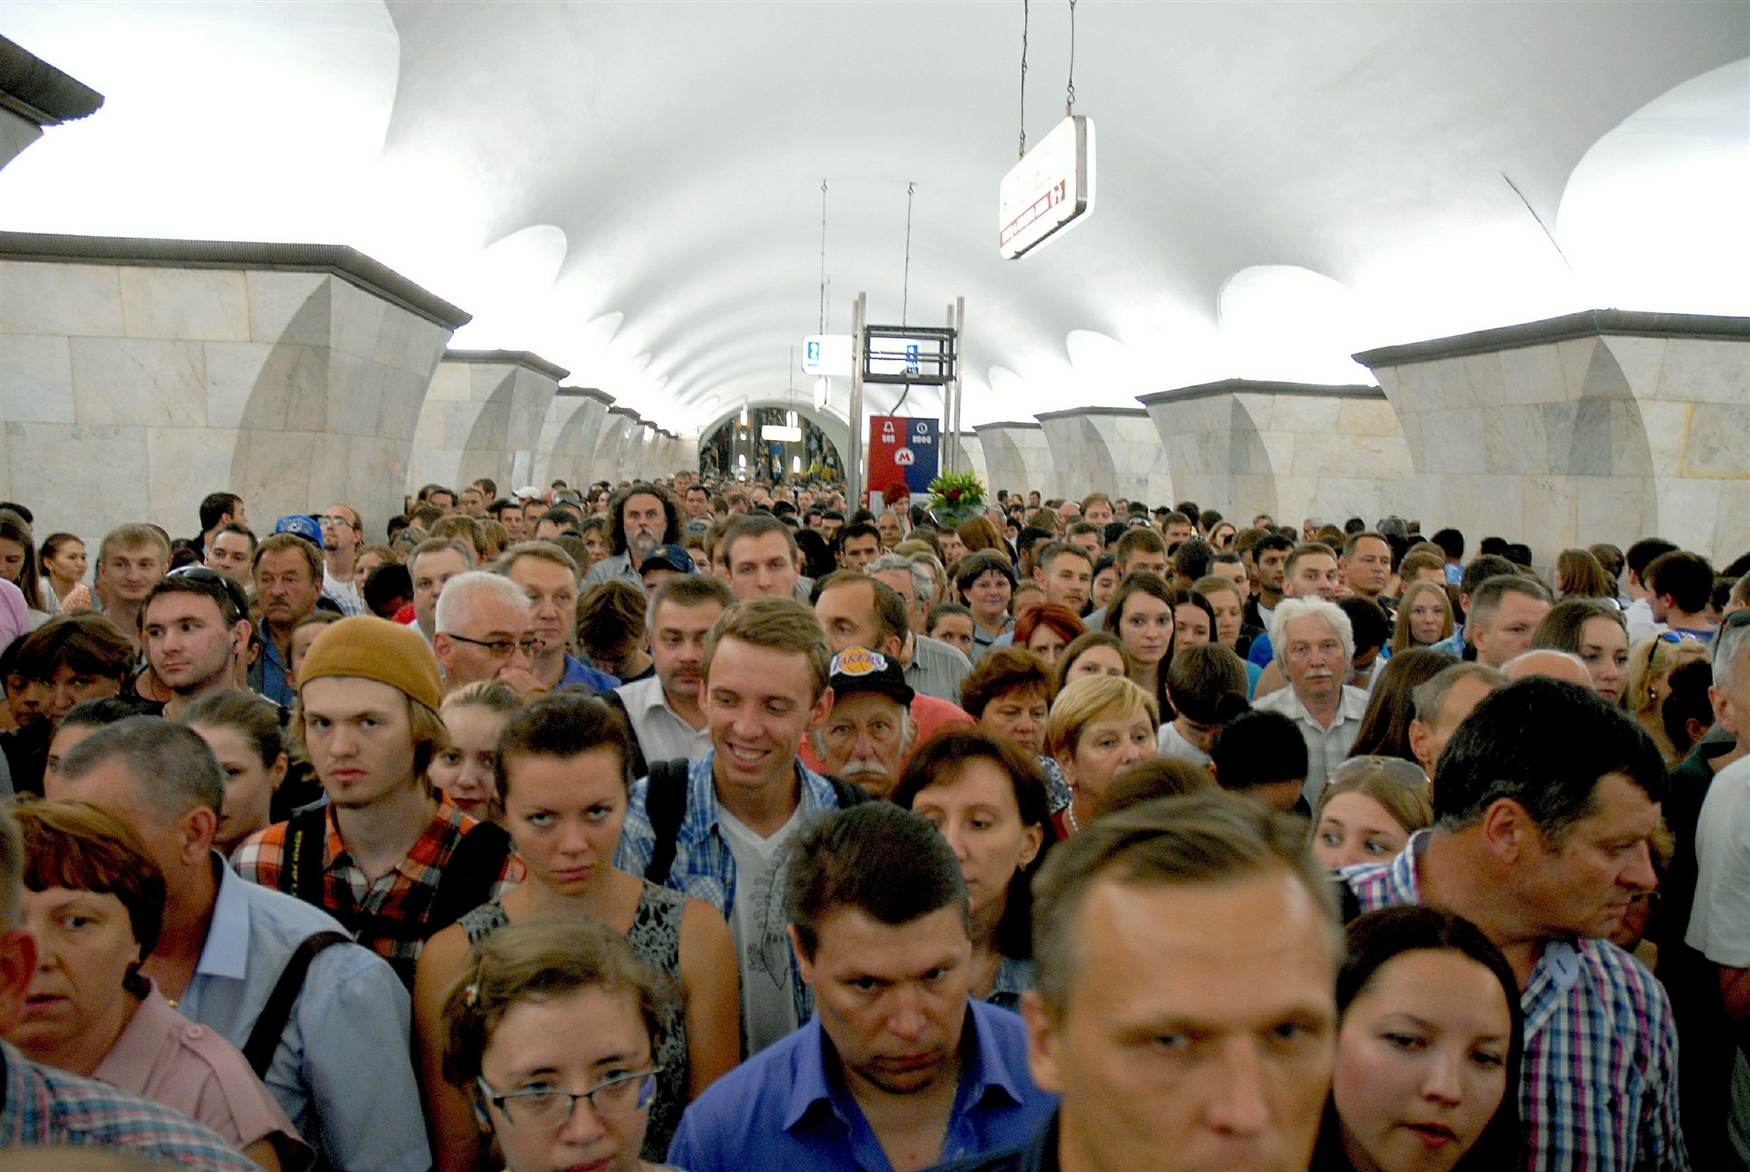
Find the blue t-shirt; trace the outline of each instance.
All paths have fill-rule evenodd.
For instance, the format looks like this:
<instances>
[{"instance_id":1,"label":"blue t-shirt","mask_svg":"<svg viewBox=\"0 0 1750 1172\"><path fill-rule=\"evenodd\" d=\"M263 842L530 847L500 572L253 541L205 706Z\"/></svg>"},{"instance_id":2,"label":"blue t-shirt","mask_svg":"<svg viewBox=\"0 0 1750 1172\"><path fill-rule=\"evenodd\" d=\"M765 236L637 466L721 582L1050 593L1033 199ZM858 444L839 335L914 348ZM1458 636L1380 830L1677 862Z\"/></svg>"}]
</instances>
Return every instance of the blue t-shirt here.
<instances>
[{"instance_id":1,"label":"blue t-shirt","mask_svg":"<svg viewBox=\"0 0 1750 1172\"><path fill-rule=\"evenodd\" d=\"M692 1172L892 1172L890 1164L873 1131L837 1073L830 1074L824 1048L830 1044L817 1017L720 1078L687 1109L668 1152L668 1163ZM1055 1111L1056 1097L1039 1090L1032 1082L1026 1060L1025 1030L1020 1018L1007 1010L969 1000L962 1050L966 1056L940 1159L947 1161L1024 1144Z\"/></svg>"}]
</instances>

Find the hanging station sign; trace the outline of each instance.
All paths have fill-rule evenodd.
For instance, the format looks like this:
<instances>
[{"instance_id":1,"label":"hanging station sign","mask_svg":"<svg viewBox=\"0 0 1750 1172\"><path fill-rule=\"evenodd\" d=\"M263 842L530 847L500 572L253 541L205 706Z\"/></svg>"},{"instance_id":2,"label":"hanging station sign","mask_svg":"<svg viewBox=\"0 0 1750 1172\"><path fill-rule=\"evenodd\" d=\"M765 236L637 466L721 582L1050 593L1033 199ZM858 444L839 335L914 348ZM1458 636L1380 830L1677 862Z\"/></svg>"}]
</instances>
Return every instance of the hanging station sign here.
<instances>
[{"instance_id":1,"label":"hanging station sign","mask_svg":"<svg viewBox=\"0 0 1750 1172\"><path fill-rule=\"evenodd\" d=\"M877 415L869 418L868 487L889 501L903 495L896 490L903 484L910 494L926 494L930 483L938 474L940 421L935 419Z\"/></svg>"},{"instance_id":2,"label":"hanging station sign","mask_svg":"<svg viewBox=\"0 0 1750 1172\"><path fill-rule=\"evenodd\" d=\"M1001 183L999 198L999 250L1005 259L1018 259L1093 211L1095 190L1094 125L1086 116L1066 117L1010 170Z\"/></svg>"},{"instance_id":3,"label":"hanging station sign","mask_svg":"<svg viewBox=\"0 0 1750 1172\"><path fill-rule=\"evenodd\" d=\"M852 335L812 335L804 337L801 361L802 372L811 376L849 378L852 372Z\"/></svg>"}]
</instances>

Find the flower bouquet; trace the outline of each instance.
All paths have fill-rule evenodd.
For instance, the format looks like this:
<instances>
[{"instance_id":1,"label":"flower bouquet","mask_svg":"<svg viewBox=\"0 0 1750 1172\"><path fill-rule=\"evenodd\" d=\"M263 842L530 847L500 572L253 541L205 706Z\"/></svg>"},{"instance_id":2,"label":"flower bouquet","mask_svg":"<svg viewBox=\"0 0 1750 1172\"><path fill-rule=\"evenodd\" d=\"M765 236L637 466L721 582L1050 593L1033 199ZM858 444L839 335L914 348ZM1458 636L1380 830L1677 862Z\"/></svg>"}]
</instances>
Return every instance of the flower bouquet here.
<instances>
[{"instance_id":1,"label":"flower bouquet","mask_svg":"<svg viewBox=\"0 0 1750 1172\"><path fill-rule=\"evenodd\" d=\"M948 528L956 528L967 520L983 514L985 510L985 491L975 474L968 472L940 476L928 483L928 491L932 494L927 508L939 525Z\"/></svg>"}]
</instances>

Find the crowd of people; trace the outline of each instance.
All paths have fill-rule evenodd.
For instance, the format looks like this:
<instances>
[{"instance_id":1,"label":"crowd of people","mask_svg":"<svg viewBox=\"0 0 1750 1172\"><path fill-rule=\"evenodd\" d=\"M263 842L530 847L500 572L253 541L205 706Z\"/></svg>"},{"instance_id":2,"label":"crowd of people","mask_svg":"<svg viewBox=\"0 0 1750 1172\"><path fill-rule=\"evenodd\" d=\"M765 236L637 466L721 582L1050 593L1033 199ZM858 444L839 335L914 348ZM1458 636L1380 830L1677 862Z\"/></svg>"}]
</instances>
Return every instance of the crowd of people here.
<instances>
[{"instance_id":1,"label":"crowd of people","mask_svg":"<svg viewBox=\"0 0 1750 1172\"><path fill-rule=\"evenodd\" d=\"M1750 553L1723 567L1660 538L1548 552L1403 519L1243 523L1199 506L1003 491L973 516L945 516L906 499L861 509L832 483L709 482L685 471L662 481L520 489L427 485L378 531L345 503L255 529L235 493L207 496L188 540L149 524L39 538L28 504L0 503L0 974L1 1146L92 1147L203 1169L487 1172L1233 1170L1264 1172L1581 1172L1750 1168L1750 741Z\"/></svg>"}]
</instances>

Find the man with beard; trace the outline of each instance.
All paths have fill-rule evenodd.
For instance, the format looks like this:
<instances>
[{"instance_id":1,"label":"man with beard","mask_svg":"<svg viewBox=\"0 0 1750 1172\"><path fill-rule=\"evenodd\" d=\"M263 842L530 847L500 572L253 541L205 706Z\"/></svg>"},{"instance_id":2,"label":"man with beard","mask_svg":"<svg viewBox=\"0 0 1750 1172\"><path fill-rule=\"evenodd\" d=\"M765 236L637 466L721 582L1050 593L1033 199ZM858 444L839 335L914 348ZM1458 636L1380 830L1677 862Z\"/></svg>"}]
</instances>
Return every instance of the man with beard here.
<instances>
[{"instance_id":1,"label":"man with beard","mask_svg":"<svg viewBox=\"0 0 1750 1172\"><path fill-rule=\"evenodd\" d=\"M681 538L681 510L664 488L639 480L623 490L609 503L611 554L590 567L585 579L586 585L622 579L643 592L643 583L639 572L645 558L660 544L679 545Z\"/></svg>"},{"instance_id":2,"label":"man with beard","mask_svg":"<svg viewBox=\"0 0 1750 1172\"><path fill-rule=\"evenodd\" d=\"M712 749L700 696L703 674L705 636L734 599L727 586L710 575L692 574L671 578L658 586L649 600L646 628L655 675L618 687L603 697L624 709L638 751L634 754L645 762L677 759L702 760ZM647 771L634 763L633 774L640 777Z\"/></svg>"},{"instance_id":3,"label":"man with beard","mask_svg":"<svg viewBox=\"0 0 1750 1172\"><path fill-rule=\"evenodd\" d=\"M318 517L325 565L321 594L330 599L346 616L369 613L355 580L356 561L363 539L362 520L356 510L344 504L334 504Z\"/></svg>"},{"instance_id":4,"label":"man with beard","mask_svg":"<svg viewBox=\"0 0 1750 1172\"><path fill-rule=\"evenodd\" d=\"M863 787L874 799L886 798L896 784L917 731L908 709L915 695L897 661L861 646L849 646L834 656L829 679L835 702L827 721L809 734L814 748L829 774Z\"/></svg>"},{"instance_id":5,"label":"man with beard","mask_svg":"<svg viewBox=\"0 0 1750 1172\"><path fill-rule=\"evenodd\" d=\"M189 566L158 580L146 598L142 611L142 636L153 672L173 692L163 711L168 719L179 719L189 706L206 695L237 687L237 669L248 653L250 630L246 598L241 588L228 577L205 567Z\"/></svg>"},{"instance_id":6,"label":"man with beard","mask_svg":"<svg viewBox=\"0 0 1750 1172\"><path fill-rule=\"evenodd\" d=\"M249 687L283 706L290 706L296 694L287 678L292 632L298 621L313 611L320 596L324 567L321 553L312 542L293 533L277 533L261 541L256 552L253 569L261 620L262 655L250 669Z\"/></svg>"}]
</instances>

